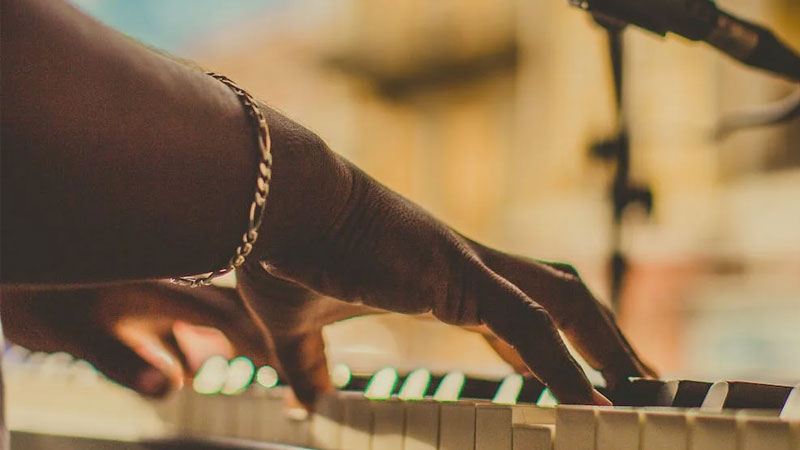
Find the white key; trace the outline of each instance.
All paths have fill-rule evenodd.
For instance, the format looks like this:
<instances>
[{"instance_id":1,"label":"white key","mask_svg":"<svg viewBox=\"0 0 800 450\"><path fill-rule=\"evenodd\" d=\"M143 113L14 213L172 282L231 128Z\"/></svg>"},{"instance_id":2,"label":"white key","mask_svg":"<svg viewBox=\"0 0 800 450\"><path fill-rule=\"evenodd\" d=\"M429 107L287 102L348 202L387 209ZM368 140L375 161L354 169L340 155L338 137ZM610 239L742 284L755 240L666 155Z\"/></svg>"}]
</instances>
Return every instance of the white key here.
<instances>
[{"instance_id":1,"label":"white key","mask_svg":"<svg viewBox=\"0 0 800 450\"><path fill-rule=\"evenodd\" d=\"M515 424L555 424L555 408L542 408L531 405L520 405L476 404L475 433L475 450L496 450L506 449L511 450L513 441L512 429Z\"/></svg>"},{"instance_id":2,"label":"white key","mask_svg":"<svg viewBox=\"0 0 800 450\"><path fill-rule=\"evenodd\" d=\"M511 434L512 430L512 406L495 404L480 404L476 405L475 416L475 450L511 450L512 446L512 438Z\"/></svg>"},{"instance_id":3,"label":"white key","mask_svg":"<svg viewBox=\"0 0 800 450\"><path fill-rule=\"evenodd\" d=\"M393 368L387 367L382 369L381 369L372 376L364 393L365 397L372 400L385 400L390 398L399 377L397 371Z\"/></svg>"},{"instance_id":4,"label":"white key","mask_svg":"<svg viewBox=\"0 0 800 450\"><path fill-rule=\"evenodd\" d=\"M587 406L565 405L558 405L556 408L556 421L555 450L594 450L595 446L596 432L596 419L597 407Z\"/></svg>"},{"instance_id":5,"label":"white key","mask_svg":"<svg viewBox=\"0 0 800 450\"><path fill-rule=\"evenodd\" d=\"M444 402L457 401L465 383L465 377L463 373L459 372L450 372L442 378L433 397L437 401Z\"/></svg>"},{"instance_id":6,"label":"white key","mask_svg":"<svg viewBox=\"0 0 800 450\"><path fill-rule=\"evenodd\" d=\"M690 419L690 435L691 433L690 446L690 450L728 450L736 448L737 425L737 419L732 414L713 414L701 412L693 415Z\"/></svg>"},{"instance_id":7,"label":"white key","mask_svg":"<svg viewBox=\"0 0 800 450\"><path fill-rule=\"evenodd\" d=\"M259 438L258 422L258 418L260 411L260 404L266 395L266 391L258 386L254 386L249 389L236 396L233 400L235 401L235 406L230 413L234 418L231 436L240 439L250 439L255 440Z\"/></svg>"},{"instance_id":8,"label":"white key","mask_svg":"<svg viewBox=\"0 0 800 450\"><path fill-rule=\"evenodd\" d=\"M425 395L430 384L431 374L427 369L416 369L407 376L399 392L398 397L402 400L421 400Z\"/></svg>"},{"instance_id":9,"label":"white key","mask_svg":"<svg viewBox=\"0 0 800 450\"><path fill-rule=\"evenodd\" d=\"M638 450L641 431L641 418L639 413L636 409L620 407L621 408L600 408L597 413L596 450Z\"/></svg>"},{"instance_id":10,"label":"white key","mask_svg":"<svg viewBox=\"0 0 800 450\"><path fill-rule=\"evenodd\" d=\"M790 424L791 431L793 443L791 448L794 450L800 450L800 420L794 420L789 422Z\"/></svg>"},{"instance_id":11,"label":"white key","mask_svg":"<svg viewBox=\"0 0 800 450\"><path fill-rule=\"evenodd\" d=\"M475 402L469 401L461 401L457 402L441 402L440 409L439 450L469 450L474 448L475 428Z\"/></svg>"},{"instance_id":12,"label":"white key","mask_svg":"<svg viewBox=\"0 0 800 450\"><path fill-rule=\"evenodd\" d=\"M432 400L406 401L405 411L404 450L436 450L438 445L439 435L440 403Z\"/></svg>"},{"instance_id":13,"label":"white key","mask_svg":"<svg viewBox=\"0 0 800 450\"><path fill-rule=\"evenodd\" d=\"M360 393L341 393L340 397L344 407L344 425L341 431L341 439L340 444L342 449L353 450L370 450L370 437L372 430L372 414L369 403L369 400Z\"/></svg>"},{"instance_id":14,"label":"white key","mask_svg":"<svg viewBox=\"0 0 800 450\"><path fill-rule=\"evenodd\" d=\"M739 417L740 435L739 450L795 450L793 440L794 442L793 430L791 429L790 422L782 420L777 417L762 417L743 415Z\"/></svg>"},{"instance_id":15,"label":"white key","mask_svg":"<svg viewBox=\"0 0 800 450\"><path fill-rule=\"evenodd\" d=\"M373 424L371 440L371 449L376 450L403 450L404 422L405 418L404 403L398 399L390 399L383 401L374 401L370 402L373 416Z\"/></svg>"},{"instance_id":16,"label":"white key","mask_svg":"<svg viewBox=\"0 0 800 450\"><path fill-rule=\"evenodd\" d=\"M513 450L552 450L553 446L553 440L555 432L555 425L550 425L542 424L540 425L523 423L514 425L512 430L513 442Z\"/></svg>"},{"instance_id":17,"label":"white key","mask_svg":"<svg viewBox=\"0 0 800 450\"><path fill-rule=\"evenodd\" d=\"M229 424L232 408L229 408L231 404L231 397L219 394L206 395L200 400L201 408L205 412L197 411L195 426L195 432L202 436L216 436L221 437L228 436Z\"/></svg>"},{"instance_id":18,"label":"white key","mask_svg":"<svg viewBox=\"0 0 800 450\"><path fill-rule=\"evenodd\" d=\"M800 383L793 388L784 405L780 413L780 417L785 420L795 420L800 421Z\"/></svg>"},{"instance_id":19,"label":"white key","mask_svg":"<svg viewBox=\"0 0 800 450\"><path fill-rule=\"evenodd\" d=\"M524 378L520 375L515 373L509 375L504 378L499 387L492 400L493 403L512 405L516 403L524 383Z\"/></svg>"},{"instance_id":20,"label":"white key","mask_svg":"<svg viewBox=\"0 0 800 450\"><path fill-rule=\"evenodd\" d=\"M183 388L169 394L166 398L153 400L152 401L153 408L161 420L168 426L168 430L176 435L181 432L181 425L184 397L186 393L191 388Z\"/></svg>"},{"instance_id":21,"label":"white key","mask_svg":"<svg viewBox=\"0 0 800 450\"><path fill-rule=\"evenodd\" d=\"M724 407L729 391L729 386L727 382L723 381L718 381L713 384L707 393L701 406L702 410L711 412L716 411L721 411Z\"/></svg>"},{"instance_id":22,"label":"white key","mask_svg":"<svg viewBox=\"0 0 800 450\"><path fill-rule=\"evenodd\" d=\"M320 398L316 405L316 411L312 419L310 435L310 446L314 448L325 450L336 450L340 448L341 433L341 429L343 421L343 404L338 398L338 394L331 394Z\"/></svg>"},{"instance_id":23,"label":"white key","mask_svg":"<svg viewBox=\"0 0 800 450\"><path fill-rule=\"evenodd\" d=\"M303 446L308 445L310 437L310 420L306 411L299 406L288 410L285 403L285 397L289 392L289 388L283 387L277 387L266 391L264 395L258 399L255 435L259 436L259 440L270 442L277 442L286 444Z\"/></svg>"},{"instance_id":24,"label":"white key","mask_svg":"<svg viewBox=\"0 0 800 450\"><path fill-rule=\"evenodd\" d=\"M644 420L642 430L640 450L684 450L688 449L689 431L689 425L686 413L680 410L665 410L660 411L648 410L641 411Z\"/></svg>"},{"instance_id":25,"label":"white key","mask_svg":"<svg viewBox=\"0 0 800 450\"><path fill-rule=\"evenodd\" d=\"M552 408L558 405L558 401L549 389L545 388L542 392L539 398L536 402L537 406L544 407L550 407Z\"/></svg>"},{"instance_id":26,"label":"white key","mask_svg":"<svg viewBox=\"0 0 800 450\"><path fill-rule=\"evenodd\" d=\"M197 394L192 395L189 410L190 417L188 425L189 431L193 436L224 436L228 428L227 423L228 415L226 410L227 402L227 397L218 394L223 387L228 377L229 367L228 361L220 356L214 356L205 361L198 370L193 380L192 388Z\"/></svg>"},{"instance_id":27,"label":"white key","mask_svg":"<svg viewBox=\"0 0 800 450\"><path fill-rule=\"evenodd\" d=\"M258 440L268 442L279 442L278 439L280 433L279 429L282 423L283 409L283 397L286 387L277 387L272 389L266 390L259 398L255 407L256 415L255 419L254 432Z\"/></svg>"}]
</instances>

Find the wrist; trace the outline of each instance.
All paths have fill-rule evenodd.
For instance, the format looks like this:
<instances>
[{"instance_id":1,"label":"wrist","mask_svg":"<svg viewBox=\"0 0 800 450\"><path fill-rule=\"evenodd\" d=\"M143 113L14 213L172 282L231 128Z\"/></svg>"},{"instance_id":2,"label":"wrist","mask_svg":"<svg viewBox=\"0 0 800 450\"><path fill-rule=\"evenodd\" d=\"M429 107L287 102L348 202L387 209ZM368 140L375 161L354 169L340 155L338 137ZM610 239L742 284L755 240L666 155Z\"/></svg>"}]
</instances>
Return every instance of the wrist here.
<instances>
[{"instance_id":1,"label":"wrist","mask_svg":"<svg viewBox=\"0 0 800 450\"><path fill-rule=\"evenodd\" d=\"M262 104L261 109L267 120L270 130L273 158L273 176L261 231L259 246L263 256L268 258L296 250L300 246L322 239L340 214L350 196L353 185L353 170L350 164L331 150L319 136L272 109Z\"/></svg>"}]
</instances>

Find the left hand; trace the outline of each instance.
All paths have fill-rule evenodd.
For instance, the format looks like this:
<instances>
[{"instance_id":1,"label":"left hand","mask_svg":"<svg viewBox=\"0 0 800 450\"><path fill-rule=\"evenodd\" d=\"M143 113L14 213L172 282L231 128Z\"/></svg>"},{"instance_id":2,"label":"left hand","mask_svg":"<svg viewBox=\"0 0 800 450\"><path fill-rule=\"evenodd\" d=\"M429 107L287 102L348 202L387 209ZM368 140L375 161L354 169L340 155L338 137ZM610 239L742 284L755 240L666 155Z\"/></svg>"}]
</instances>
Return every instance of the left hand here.
<instances>
[{"instance_id":1,"label":"left hand","mask_svg":"<svg viewBox=\"0 0 800 450\"><path fill-rule=\"evenodd\" d=\"M193 289L162 282L152 282L65 290L30 290L3 288L1 309L4 331L10 341L32 350L51 352L62 351L88 361L108 377L147 396L159 397L182 385L184 380L195 374L196 364L190 364L188 356L194 350L176 339L175 328L185 324L216 328L227 337L237 354L250 357L257 366L276 363L266 337L233 290L213 287Z\"/></svg>"}]
</instances>

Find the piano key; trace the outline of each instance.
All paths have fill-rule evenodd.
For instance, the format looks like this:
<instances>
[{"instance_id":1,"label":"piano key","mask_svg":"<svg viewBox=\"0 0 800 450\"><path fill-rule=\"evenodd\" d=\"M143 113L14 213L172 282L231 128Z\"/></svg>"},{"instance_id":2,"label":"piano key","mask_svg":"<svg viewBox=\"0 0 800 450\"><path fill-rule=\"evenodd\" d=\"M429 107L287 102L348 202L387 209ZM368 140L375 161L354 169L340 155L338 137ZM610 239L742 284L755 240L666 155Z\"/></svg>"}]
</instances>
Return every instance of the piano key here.
<instances>
[{"instance_id":1,"label":"piano key","mask_svg":"<svg viewBox=\"0 0 800 450\"><path fill-rule=\"evenodd\" d=\"M543 425L527 424L514 424L512 431L513 450L552 450L555 431L555 425Z\"/></svg>"},{"instance_id":2,"label":"piano key","mask_svg":"<svg viewBox=\"0 0 800 450\"><path fill-rule=\"evenodd\" d=\"M369 399L365 398L362 393L352 392L344 392L339 394L343 404L344 418L340 439L340 445L342 449L355 450L370 450L370 437L372 430L372 414L369 403Z\"/></svg>"},{"instance_id":3,"label":"piano key","mask_svg":"<svg viewBox=\"0 0 800 450\"><path fill-rule=\"evenodd\" d=\"M691 450L728 450L736 448L737 425L737 420L735 416L731 414L714 414L701 412L692 415L690 419Z\"/></svg>"},{"instance_id":4,"label":"piano key","mask_svg":"<svg viewBox=\"0 0 800 450\"><path fill-rule=\"evenodd\" d=\"M255 425L257 434L260 440L268 442L281 442L289 445L306 446L310 440L310 419L306 410L298 406L287 407L286 395L292 395L289 387L279 387L266 390L257 405Z\"/></svg>"},{"instance_id":5,"label":"piano key","mask_svg":"<svg viewBox=\"0 0 800 450\"><path fill-rule=\"evenodd\" d=\"M228 368L227 375L220 392L225 395L234 395L242 392L249 386L255 375L255 368L251 360L246 357L237 357L228 362Z\"/></svg>"},{"instance_id":6,"label":"piano key","mask_svg":"<svg viewBox=\"0 0 800 450\"><path fill-rule=\"evenodd\" d=\"M197 408L195 415L194 429L196 435L228 436L230 425L232 408L231 407L230 397L218 394L201 395L196 404Z\"/></svg>"},{"instance_id":7,"label":"piano key","mask_svg":"<svg viewBox=\"0 0 800 450\"><path fill-rule=\"evenodd\" d=\"M215 394L221 391L226 381L230 367L227 360L223 357L219 356L214 356L205 361L198 370L193 380L193 389L200 394Z\"/></svg>"},{"instance_id":8,"label":"piano key","mask_svg":"<svg viewBox=\"0 0 800 450\"><path fill-rule=\"evenodd\" d=\"M520 392L517 401L532 404L536 404L541 397L545 389L544 384L536 378L532 376L523 376L523 384Z\"/></svg>"},{"instance_id":9,"label":"piano key","mask_svg":"<svg viewBox=\"0 0 800 450\"><path fill-rule=\"evenodd\" d=\"M265 389L269 389L277 386L279 382L279 376L277 370L271 366L266 365L259 368L256 373L255 378L255 383Z\"/></svg>"},{"instance_id":10,"label":"piano key","mask_svg":"<svg viewBox=\"0 0 800 450\"><path fill-rule=\"evenodd\" d=\"M665 381L639 378L634 378L626 382L621 383L613 392L608 392L609 398L615 406L670 406L672 399L665 396Z\"/></svg>"},{"instance_id":11,"label":"piano key","mask_svg":"<svg viewBox=\"0 0 800 450\"><path fill-rule=\"evenodd\" d=\"M393 368L389 367L385 367L376 372L372 377L364 393L365 397L372 400L384 400L390 398L393 393L399 377L397 371Z\"/></svg>"},{"instance_id":12,"label":"piano key","mask_svg":"<svg viewBox=\"0 0 800 450\"><path fill-rule=\"evenodd\" d=\"M475 401L463 400L456 402L444 402L440 404L439 441L439 450L469 450L474 448L475 434Z\"/></svg>"},{"instance_id":13,"label":"piano key","mask_svg":"<svg viewBox=\"0 0 800 450\"><path fill-rule=\"evenodd\" d=\"M531 405L504 405L487 403L476 405L475 428L475 450L511 450L513 441L512 432L513 426L517 424L541 425L546 424L551 425L555 423L555 410L551 408L542 408Z\"/></svg>"},{"instance_id":14,"label":"piano key","mask_svg":"<svg viewBox=\"0 0 800 450\"><path fill-rule=\"evenodd\" d=\"M511 450L512 444L511 428L512 422L512 406L493 404L481 404L476 406L475 415L475 450Z\"/></svg>"},{"instance_id":15,"label":"piano key","mask_svg":"<svg viewBox=\"0 0 800 450\"><path fill-rule=\"evenodd\" d=\"M230 410L233 421L230 436L241 439L258 439L260 433L258 419L260 411L260 405L264 400L267 394L267 390L257 384L248 389L235 397L235 406Z\"/></svg>"},{"instance_id":16,"label":"piano key","mask_svg":"<svg viewBox=\"0 0 800 450\"><path fill-rule=\"evenodd\" d=\"M690 408L697 408L701 406L712 384L713 383L688 380L672 380L666 382L663 389L662 396L665 400L666 406Z\"/></svg>"},{"instance_id":17,"label":"piano key","mask_svg":"<svg viewBox=\"0 0 800 450\"><path fill-rule=\"evenodd\" d=\"M740 440L738 450L795 450L797 449L793 434L792 426L789 421L782 420L778 417L761 417L755 416L749 417L745 416L740 418Z\"/></svg>"},{"instance_id":18,"label":"piano key","mask_svg":"<svg viewBox=\"0 0 800 450\"><path fill-rule=\"evenodd\" d=\"M503 379L494 395L492 399L492 403L512 405L516 404L524 383L524 380L522 376L518 374L510 374Z\"/></svg>"},{"instance_id":19,"label":"piano key","mask_svg":"<svg viewBox=\"0 0 800 450\"><path fill-rule=\"evenodd\" d=\"M711 386L701 407L704 410L712 411L724 409L781 409L785 403L792 389L788 386L732 381L720 381Z\"/></svg>"},{"instance_id":20,"label":"piano key","mask_svg":"<svg viewBox=\"0 0 800 450\"><path fill-rule=\"evenodd\" d=\"M554 395L549 389L545 388L541 393L537 401L536 400L536 405L542 407L554 407L558 405L558 401Z\"/></svg>"},{"instance_id":21,"label":"piano key","mask_svg":"<svg viewBox=\"0 0 800 450\"><path fill-rule=\"evenodd\" d=\"M409 374L405 379L399 392L398 397L402 400L418 400L424 398L431 381L431 373L426 369L416 369Z\"/></svg>"},{"instance_id":22,"label":"piano key","mask_svg":"<svg viewBox=\"0 0 800 450\"><path fill-rule=\"evenodd\" d=\"M555 450L594 450L595 446L596 432L596 414L599 407L571 405L558 405L555 412L556 420Z\"/></svg>"},{"instance_id":23,"label":"piano key","mask_svg":"<svg viewBox=\"0 0 800 450\"><path fill-rule=\"evenodd\" d=\"M424 399L417 401L408 401L405 405L405 415L404 420L405 424L404 435L404 450L436 450L438 446L439 437L440 403L432 400Z\"/></svg>"},{"instance_id":24,"label":"piano key","mask_svg":"<svg viewBox=\"0 0 800 450\"><path fill-rule=\"evenodd\" d=\"M639 450L641 428L641 417L637 409L624 407L617 408L599 408L597 412L596 446L596 450Z\"/></svg>"},{"instance_id":25,"label":"piano key","mask_svg":"<svg viewBox=\"0 0 800 450\"><path fill-rule=\"evenodd\" d=\"M785 420L795 420L800 421L800 384L797 384L792 390L785 403L781 411L780 417Z\"/></svg>"},{"instance_id":26,"label":"piano key","mask_svg":"<svg viewBox=\"0 0 800 450\"><path fill-rule=\"evenodd\" d=\"M441 379L441 381L435 386L434 400L445 402L458 400L461 394L465 381L465 377L463 373L459 372L451 372Z\"/></svg>"},{"instance_id":27,"label":"piano key","mask_svg":"<svg viewBox=\"0 0 800 450\"><path fill-rule=\"evenodd\" d=\"M342 402L338 399L337 394L329 394L320 398L315 405L315 410L310 427L310 440L309 445L314 448L324 450L338 450L341 446L341 429L344 418L343 406Z\"/></svg>"},{"instance_id":28,"label":"piano key","mask_svg":"<svg viewBox=\"0 0 800 450\"><path fill-rule=\"evenodd\" d=\"M684 450L688 449L689 441L689 424L687 420L686 412L682 410L655 410L641 409L642 419L642 433L641 437L640 450Z\"/></svg>"},{"instance_id":29,"label":"piano key","mask_svg":"<svg viewBox=\"0 0 800 450\"><path fill-rule=\"evenodd\" d=\"M370 402L373 416L373 426L371 434L371 449L376 450L403 450L404 423L405 415L404 402L396 398L387 400Z\"/></svg>"},{"instance_id":30,"label":"piano key","mask_svg":"<svg viewBox=\"0 0 800 450\"><path fill-rule=\"evenodd\" d=\"M185 387L170 393L167 397L160 399L152 400L153 407L156 413L167 426L170 431L175 434L179 434L182 430L182 426L181 419L183 415L183 409L186 395L192 389Z\"/></svg>"},{"instance_id":31,"label":"piano key","mask_svg":"<svg viewBox=\"0 0 800 450\"><path fill-rule=\"evenodd\" d=\"M258 440L269 442L279 442L278 440L281 436L280 427L283 421L284 409L284 395L287 388L282 386L264 391L255 405L254 432Z\"/></svg>"},{"instance_id":32,"label":"piano key","mask_svg":"<svg viewBox=\"0 0 800 450\"><path fill-rule=\"evenodd\" d=\"M345 364L336 364L330 373L331 382L336 389L345 390L351 382L352 377L352 373L350 368Z\"/></svg>"}]
</instances>

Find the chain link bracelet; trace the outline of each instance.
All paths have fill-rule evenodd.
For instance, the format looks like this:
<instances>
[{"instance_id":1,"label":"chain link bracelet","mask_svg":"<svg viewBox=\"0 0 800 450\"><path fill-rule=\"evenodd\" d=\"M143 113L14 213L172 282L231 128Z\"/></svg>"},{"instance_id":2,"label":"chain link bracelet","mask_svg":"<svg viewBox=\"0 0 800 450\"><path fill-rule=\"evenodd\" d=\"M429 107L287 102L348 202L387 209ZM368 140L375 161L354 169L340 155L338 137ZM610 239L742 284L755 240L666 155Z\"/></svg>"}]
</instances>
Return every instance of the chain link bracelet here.
<instances>
[{"instance_id":1,"label":"chain link bracelet","mask_svg":"<svg viewBox=\"0 0 800 450\"><path fill-rule=\"evenodd\" d=\"M248 228L242 239L242 243L236 248L235 253L224 268L200 275L172 278L172 282L181 285L195 287L210 285L213 279L226 274L243 264L246 258L251 252L258 237L258 233L263 217L271 179L272 165L271 144L267 122L256 101L250 94L224 75L208 72L206 73L229 87L237 96L247 111L248 115L257 125L257 136L259 151L259 161L254 198L250 206Z\"/></svg>"}]
</instances>

